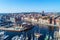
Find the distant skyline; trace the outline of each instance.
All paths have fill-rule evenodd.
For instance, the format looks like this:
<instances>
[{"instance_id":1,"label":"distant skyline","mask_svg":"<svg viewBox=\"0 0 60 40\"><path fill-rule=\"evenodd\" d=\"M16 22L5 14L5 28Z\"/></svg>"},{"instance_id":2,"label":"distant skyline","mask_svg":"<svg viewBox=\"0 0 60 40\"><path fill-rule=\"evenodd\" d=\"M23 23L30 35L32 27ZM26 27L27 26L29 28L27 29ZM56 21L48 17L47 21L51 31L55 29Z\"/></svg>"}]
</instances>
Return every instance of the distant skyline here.
<instances>
[{"instance_id":1,"label":"distant skyline","mask_svg":"<svg viewBox=\"0 0 60 40\"><path fill-rule=\"evenodd\" d=\"M60 12L60 0L0 0L0 13L13 13L26 12L39 12L43 11L48 12Z\"/></svg>"}]
</instances>

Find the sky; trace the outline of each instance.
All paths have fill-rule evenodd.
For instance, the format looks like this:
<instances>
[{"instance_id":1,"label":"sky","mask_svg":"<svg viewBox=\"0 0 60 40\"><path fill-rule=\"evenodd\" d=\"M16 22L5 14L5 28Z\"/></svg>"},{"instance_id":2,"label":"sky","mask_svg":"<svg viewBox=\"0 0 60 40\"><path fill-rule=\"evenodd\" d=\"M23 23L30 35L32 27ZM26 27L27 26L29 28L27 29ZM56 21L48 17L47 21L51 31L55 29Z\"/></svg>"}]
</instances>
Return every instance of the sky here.
<instances>
[{"instance_id":1,"label":"sky","mask_svg":"<svg viewBox=\"0 0 60 40\"><path fill-rule=\"evenodd\" d=\"M0 0L0 13L13 13L26 12L39 12L43 11L48 12L60 12L60 0Z\"/></svg>"}]
</instances>

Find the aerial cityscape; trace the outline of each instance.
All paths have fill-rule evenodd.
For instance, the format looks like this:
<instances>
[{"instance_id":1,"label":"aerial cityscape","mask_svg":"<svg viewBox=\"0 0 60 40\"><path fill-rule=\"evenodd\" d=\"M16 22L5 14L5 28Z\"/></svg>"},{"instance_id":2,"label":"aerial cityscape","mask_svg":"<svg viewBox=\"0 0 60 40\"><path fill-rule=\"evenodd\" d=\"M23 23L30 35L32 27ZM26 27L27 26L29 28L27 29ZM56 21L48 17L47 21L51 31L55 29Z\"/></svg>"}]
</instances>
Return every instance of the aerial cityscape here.
<instances>
[{"instance_id":1,"label":"aerial cityscape","mask_svg":"<svg viewBox=\"0 0 60 40\"><path fill-rule=\"evenodd\" d=\"M0 40L60 40L60 0L0 0Z\"/></svg>"},{"instance_id":2,"label":"aerial cityscape","mask_svg":"<svg viewBox=\"0 0 60 40\"><path fill-rule=\"evenodd\" d=\"M25 13L27 12L19 13L10 13L6 14L8 13L2 14L0 14L0 32L1 30L0 35L0 39L3 40L60 40L59 36L60 37L59 31L60 32L59 30L60 26L60 13L59 15L57 14L51 13L47 13L47 14L43 11L39 13L37 12L33 12Z\"/></svg>"}]
</instances>

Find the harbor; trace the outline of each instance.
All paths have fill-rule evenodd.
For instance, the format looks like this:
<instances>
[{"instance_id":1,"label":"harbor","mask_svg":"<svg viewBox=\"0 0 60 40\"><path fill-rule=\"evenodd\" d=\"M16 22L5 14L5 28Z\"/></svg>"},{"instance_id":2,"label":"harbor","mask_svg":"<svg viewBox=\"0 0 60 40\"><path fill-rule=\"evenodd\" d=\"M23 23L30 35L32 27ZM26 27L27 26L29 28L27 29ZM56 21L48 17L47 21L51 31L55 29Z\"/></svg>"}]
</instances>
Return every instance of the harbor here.
<instances>
[{"instance_id":1,"label":"harbor","mask_svg":"<svg viewBox=\"0 0 60 40\"><path fill-rule=\"evenodd\" d=\"M59 30L60 24L59 25L60 20L59 19L57 20L56 18L60 18L59 14L57 17L54 16L54 19L53 16L43 16L40 14L23 14L19 13L21 14L15 14L17 13L13 14L9 13L11 14L0 14L0 32L1 30L0 39L3 40L59 40L60 38ZM35 16L38 15L40 16Z\"/></svg>"},{"instance_id":2,"label":"harbor","mask_svg":"<svg viewBox=\"0 0 60 40\"><path fill-rule=\"evenodd\" d=\"M60 0L0 0L0 40L60 40Z\"/></svg>"}]
</instances>

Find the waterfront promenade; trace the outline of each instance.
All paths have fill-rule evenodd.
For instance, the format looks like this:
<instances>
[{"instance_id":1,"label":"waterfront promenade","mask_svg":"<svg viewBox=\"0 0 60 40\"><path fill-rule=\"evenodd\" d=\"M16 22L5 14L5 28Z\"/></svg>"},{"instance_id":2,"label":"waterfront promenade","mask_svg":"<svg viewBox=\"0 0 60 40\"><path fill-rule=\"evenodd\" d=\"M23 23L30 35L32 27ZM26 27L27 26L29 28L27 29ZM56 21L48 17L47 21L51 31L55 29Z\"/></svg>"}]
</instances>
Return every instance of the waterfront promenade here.
<instances>
[{"instance_id":1,"label":"waterfront promenade","mask_svg":"<svg viewBox=\"0 0 60 40\"><path fill-rule=\"evenodd\" d=\"M39 22L28 20L23 20L29 22L30 22L34 25L38 24L38 25L42 26L40 25L49 26L60 27L60 25L57 25L46 23L41 22L37 21Z\"/></svg>"}]
</instances>

